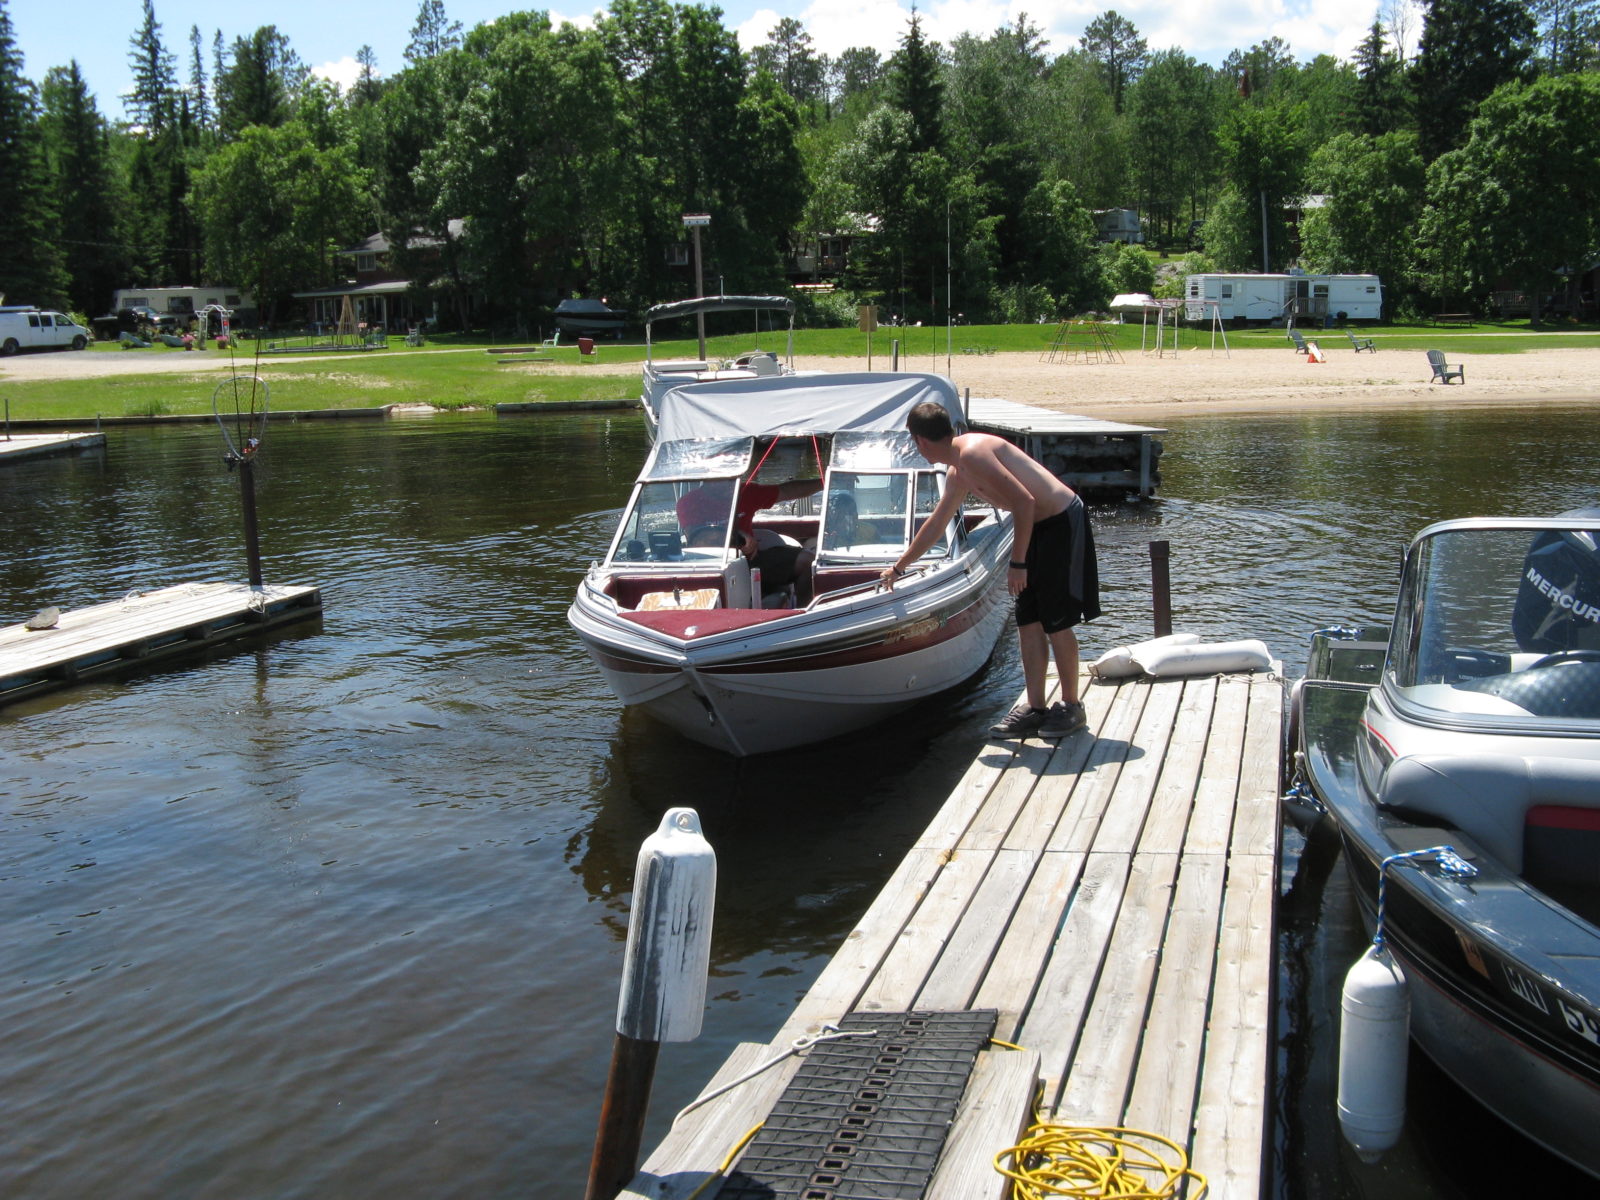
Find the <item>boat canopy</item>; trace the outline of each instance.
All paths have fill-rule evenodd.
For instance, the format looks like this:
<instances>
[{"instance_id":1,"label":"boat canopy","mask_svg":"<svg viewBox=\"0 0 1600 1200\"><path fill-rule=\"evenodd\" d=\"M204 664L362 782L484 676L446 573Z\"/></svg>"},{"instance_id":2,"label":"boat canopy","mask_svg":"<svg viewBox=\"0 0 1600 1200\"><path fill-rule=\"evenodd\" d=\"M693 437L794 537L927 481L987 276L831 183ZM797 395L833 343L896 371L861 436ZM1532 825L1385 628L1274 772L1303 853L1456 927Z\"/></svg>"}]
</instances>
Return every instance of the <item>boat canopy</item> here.
<instances>
[{"instance_id":1,"label":"boat canopy","mask_svg":"<svg viewBox=\"0 0 1600 1200\"><path fill-rule=\"evenodd\" d=\"M780 296L711 296L658 304L648 310L645 318L647 327L655 321L696 315L700 313L751 310L782 309L792 318L795 311L795 305L792 299Z\"/></svg>"},{"instance_id":2,"label":"boat canopy","mask_svg":"<svg viewBox=\"0 0 1600 1200\"><path fill-rule=\"evenodd\" d=\"M905 428L907 414L920 402L933 401L944 407L957 426L964 420L956 387L945 377L924 373L834 373L803 377L768 377L685 384L667 391L662 398L657 442L641 477L659 479L738 474L755 439L778 437L827 437L832 439L834 466L876 470L928 467Z\"/></svg>"}]
</instances>

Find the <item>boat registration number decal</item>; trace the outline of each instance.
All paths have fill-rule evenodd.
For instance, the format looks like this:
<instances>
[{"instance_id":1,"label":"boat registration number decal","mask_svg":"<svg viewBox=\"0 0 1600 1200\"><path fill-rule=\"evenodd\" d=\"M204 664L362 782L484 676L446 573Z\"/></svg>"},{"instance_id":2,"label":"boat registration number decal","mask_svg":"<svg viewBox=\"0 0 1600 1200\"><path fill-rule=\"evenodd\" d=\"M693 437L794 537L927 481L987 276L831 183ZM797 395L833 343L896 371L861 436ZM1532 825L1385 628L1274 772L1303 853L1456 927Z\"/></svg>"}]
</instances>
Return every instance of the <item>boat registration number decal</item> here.
<instances>
[{"instance_id":1,"label":"boat registration number decal","mask_svg":"<svg viewBox=\"0 0 1600 1200\"><path fill-rule=\"evenodd\" d=\"M1564 1001L1558 999L1558 1003L1567 1026L1572 1032L1596 1045L1600 1045L1600 1022L1591 1015L1571 1007Z\"/></svg>"},{"instance_id":2,"label":"boat registration number decal","mask_svg":"<svg viewBox=\"0 0 1600 1200\"><path fill-rule=\"evenodd\" d=\"M1549 1008L1539 988L1533 980L1507 967L1503 967L1508 985L1515 994L1527 1003L1542 1012L1548 1014Z\"/></svg>"}]
</instances>

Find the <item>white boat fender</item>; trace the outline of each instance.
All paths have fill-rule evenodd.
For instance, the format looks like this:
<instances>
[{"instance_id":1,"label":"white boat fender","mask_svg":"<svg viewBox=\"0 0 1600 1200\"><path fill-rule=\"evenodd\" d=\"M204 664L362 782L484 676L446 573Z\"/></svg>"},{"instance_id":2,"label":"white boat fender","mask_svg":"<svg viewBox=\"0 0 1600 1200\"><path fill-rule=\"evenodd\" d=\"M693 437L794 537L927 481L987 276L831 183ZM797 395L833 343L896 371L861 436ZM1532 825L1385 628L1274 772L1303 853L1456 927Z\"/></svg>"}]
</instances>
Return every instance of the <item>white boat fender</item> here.
<instances>
[{"instance_id":1,"label":"white boat fender","mask_svg":"<svg viewBox=\"0 0 1600 1200\"><path fill-rule=\"evenodd\" d=\"M642 843L638 853L615 1031L640 1042L690 1042L700 1034L705 1003L716 883L716 854L703 836L697 811L683 806L666 812L657 830Z\"/></svg>"},{"instance_id":2,"label":"white boat fender","mask_svg":"<svg viewBox=\"0 0 1600 1200\"><path fill-rule=\"evenodd\" d=\"M1142 674L1142 669L1135 660L1138 655L1165 646L1191 645L1200 641L1199 635L1191 633L1177 633L1131 645L1118 647L1108 651L1086 668L1091 677L1103 679L1117 679L1130 678Z\"/></svg>"},{"instance_id":3,"label":"white boat fender","mask_svg":"<svg viewBox=\"0 0 1600 1200\"><path fill-rule=\"evenodd\" d=\"M1342 1017L1339 1046L1337 1111L1343 1135L1363 1161L1374 1162L1397 1143L1404 1123L1409 1027L1409 982L1385 946L1374 945L1351 968L1344 981L1341 1003Z\"/></svg>"},{"instance_id":4,"label":"white boat fender","mask_svg":"<svg viewBox=\"0 0 1600 1200\"><path fill-rule=\"evenodd\" d=\"M1162 646L1142 651L1133 658L1146 674L1159 678L1164 677L1217 674L1222 672L1266 670L1271 666L1271 654L1265 643L1258 638L1218 643Z\"/></svg>"}]
</instances>

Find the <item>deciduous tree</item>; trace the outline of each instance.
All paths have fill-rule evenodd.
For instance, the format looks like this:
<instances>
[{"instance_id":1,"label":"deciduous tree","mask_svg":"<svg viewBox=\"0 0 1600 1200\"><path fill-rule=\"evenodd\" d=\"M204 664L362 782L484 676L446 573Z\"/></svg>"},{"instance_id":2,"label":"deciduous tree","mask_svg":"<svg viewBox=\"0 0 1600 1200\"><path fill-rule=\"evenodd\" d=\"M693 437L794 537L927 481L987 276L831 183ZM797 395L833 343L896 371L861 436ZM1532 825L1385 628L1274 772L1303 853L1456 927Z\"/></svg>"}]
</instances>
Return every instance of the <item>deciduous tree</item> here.
<instances>
[{"instance_id":1,"label":"deciduous tree","mask_svg":"<svg viewBox=\"0 0 1600 1200\"><path fill-rule=\"evenodd\" d=\"M319 149L302 125L292 122L276 127L253 125L242 130L237 140L218 149L195 175L191 200L202 230L208 258L217 276L254 291L270 322L276 306L287 300L291 291L329 282L332 251L369 229L373 219L366 198L366 182L347 146Z\"/></svg>"},{"instance_id":2,"label":"deciduous tree","mask_svg":"<svg viewBox=\"0 0 1600 1200\"><path fill-rule=\"evenodd\" d=\"M1535 323L1540 319L1543 296L1590 263L1600 242L1600 76L1584 73L1542 79L1531 85L1507 84L1482 102L1466 143L1432 162L1427 175L1428 203L1421 238L1430 275L1442 290L1486 300L1488 291L1504 280L1527 293Z\"/></svg>"}]
</instances>

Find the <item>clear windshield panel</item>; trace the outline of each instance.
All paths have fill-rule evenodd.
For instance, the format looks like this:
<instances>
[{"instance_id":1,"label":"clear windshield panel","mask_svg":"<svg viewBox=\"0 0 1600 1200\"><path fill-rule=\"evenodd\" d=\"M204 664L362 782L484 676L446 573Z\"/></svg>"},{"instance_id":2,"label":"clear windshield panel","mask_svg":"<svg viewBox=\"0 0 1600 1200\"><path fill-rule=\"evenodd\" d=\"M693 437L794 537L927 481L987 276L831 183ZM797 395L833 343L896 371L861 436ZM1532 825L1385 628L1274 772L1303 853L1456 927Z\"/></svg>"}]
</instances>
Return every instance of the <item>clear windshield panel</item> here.
<instances>
[{"instance_id":1,"label":"clear windshield panel","mask_svg":"<svg viewBox=\"0 0 1600 1200\"><path fill-rule=\"evenodd\" d=\"M729 533L733 513L734 481L721 479L704 486L693 481L648 482L640 485L620 524L610 561L634 563L676 563L691 562L718 564L727 561Z\"/></svg>"},{"instance_id":2,"label":"clear windshield panel","mask_svg":"<svg viewBox=\"0 0 1600 1200\"><path fill-rule=\"evenodd\" d=\"M754 440L746 437L697 441L657 442L641 477L648 479L674 479L723 477L739 474L748 465Z\"/></svg>"},{"instance_id":3,"label":"clear windshield panel","mask_svg":"<svg viewBox=\"0 0 1600 1200\"><path fill-rule=\"evenodd\" d=\"M1571 527L1563 529L1448 529L1428 537L1414 549L1402 587L1386 675L1401 700L1456 718L1480 718L1490 724L1600 722L1600 531Z\"/></svg>"},{"instance_id":4,"label":"clear windshield panel","mask_svg":"<svg viewBox=\"0 0 1600 1200\"><path fill-rule=\"evenodd\" d=\"M928 466L916 448L914 441L908 431L849 431L836 433L833 440L832 466L857 471L884 471Z\"/></svg>"},{"instance_id":5,"label":"clear windshield panel","mask_svg":"<svg viewBox=\"0 0 1600 1200\"><path fill-rule=\"evenodd\" d=\"M917 473L930 477L927 486L919 481L913 493L912 474L847 471L835 469L830 473L821 536L821 555L830 562L897 559L910 540L911 530L909 498L916 496L920 512L927 487L938 488L933 472ZM948 545L943 535L928 555L943 556Z\"/></svg>"}]
</instances>

